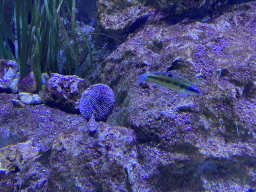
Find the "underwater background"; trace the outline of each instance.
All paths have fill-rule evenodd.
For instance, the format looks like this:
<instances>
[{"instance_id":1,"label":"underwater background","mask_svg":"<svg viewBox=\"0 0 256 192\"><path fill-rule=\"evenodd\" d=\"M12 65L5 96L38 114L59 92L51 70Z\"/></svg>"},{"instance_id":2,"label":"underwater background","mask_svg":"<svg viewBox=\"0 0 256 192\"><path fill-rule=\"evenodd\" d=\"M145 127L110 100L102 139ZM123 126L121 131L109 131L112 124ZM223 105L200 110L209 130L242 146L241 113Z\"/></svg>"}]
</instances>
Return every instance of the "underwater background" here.
<instances>
[{"instance_id":1,"label":"underwater background","mask_svg":"<svg viewBox=\"0 0 256 192\"><path fill-rule=\"evenodd\" d=\"M0 191L126 191L130 192L153 191L256 191L256 2L247 0L94 0L0 0L0 7L0 80Z\"/></svg>"}]
</instances>

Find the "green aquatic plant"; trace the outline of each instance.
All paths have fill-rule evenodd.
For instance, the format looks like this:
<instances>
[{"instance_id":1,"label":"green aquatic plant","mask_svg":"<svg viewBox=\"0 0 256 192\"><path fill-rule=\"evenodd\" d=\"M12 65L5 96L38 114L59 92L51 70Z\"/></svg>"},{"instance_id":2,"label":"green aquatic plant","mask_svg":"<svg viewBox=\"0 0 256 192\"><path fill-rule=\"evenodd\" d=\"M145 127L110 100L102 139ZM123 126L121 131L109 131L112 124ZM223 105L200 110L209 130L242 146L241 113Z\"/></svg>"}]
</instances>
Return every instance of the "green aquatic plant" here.
<instances>
[{"instance_id":1,"label":"green aquatic plant","mask_svg":"<svg viewBox=\"0 0 256 192\"><path fill-rule=\"evenodd\" d=\"M0 37L2 38L0 42L0 58L5 59L10 59L15 60L15 58L11 50L11 48L9 45L9 41L13 42L15 41L15 37L12 31L12 27L14 23L14 18L13 20L14 14L14 9L12 9L14 3L15 2L11 1L2 0L0 3Z\"/></svg>"},{"instance_id":2,"label":"green aquatic plant","mask_svg":"<svg viewBox=\"0 0 256 192\"><path fill-rule=\"evenodd\" d=\"M20 77L25 77L27 73L28 62L31 65L37 84L38 91L42 90L41 73L46 71L49 75L53 72L59 72L60 63L67 74L73 74L72 69L75 69L75 75L77 72L77 58L76 53L78 52L75 29L77 28L82 31L75 21L75 12L76 0L70 0L65 2L62 0L43 0L43 4L41 0L2 0L0 3L0 33L4 39L0 43L0 58L17 60L20 68ZM90 70L92 67L92 52L88 40L81 32L83 41L85 42L90 58ZM66 58L65 64L61 63L60 52L64 50ZM13 54L8 41L14 42L15 46L16 54ZM74 40L74 45L71 45L71 40ZM69 21L68 16L72 19ZM10 10L6 8L10 6Z\"/></svg>"}]
</instances>

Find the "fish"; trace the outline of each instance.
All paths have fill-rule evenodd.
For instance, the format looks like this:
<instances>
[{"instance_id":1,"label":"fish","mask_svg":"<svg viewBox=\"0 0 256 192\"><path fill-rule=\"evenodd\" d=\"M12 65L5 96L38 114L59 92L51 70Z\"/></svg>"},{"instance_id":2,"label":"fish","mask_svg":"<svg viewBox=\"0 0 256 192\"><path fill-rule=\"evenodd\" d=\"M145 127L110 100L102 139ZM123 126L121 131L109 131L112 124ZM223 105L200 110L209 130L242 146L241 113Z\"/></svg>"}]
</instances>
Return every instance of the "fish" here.
<instances>
[{"instance_id":1,"label":"fish","mask_svg":"<svg viewBox=\"0 0 256 192\"><path fill-rule=\"evenodd\" d=\"M144 15L140 17L134 22L132 23L130 27L129 27L127 31L124 32L120 35L125 35L125 39L130 33L136 32L134 31L137 30L137 29L142 27L147 21L149 17L149 15L147 14L145 15Z\"/></svg>"},{"instance_id":2,"label":"fish","mask_svg":"<svg viewBox=\"0 0 256 192\"><path fill-rule=\"evenodd\" d=\"M154 73L146 73L138 76L138 80L137 83L140 84L144 82L144 81L148 81L153 82L161 86L169 88L177 91L182 92L189 95L200 95L200 92L195 85L186 79L170 73L158 72Z\"/></svg>"}]
</instances>

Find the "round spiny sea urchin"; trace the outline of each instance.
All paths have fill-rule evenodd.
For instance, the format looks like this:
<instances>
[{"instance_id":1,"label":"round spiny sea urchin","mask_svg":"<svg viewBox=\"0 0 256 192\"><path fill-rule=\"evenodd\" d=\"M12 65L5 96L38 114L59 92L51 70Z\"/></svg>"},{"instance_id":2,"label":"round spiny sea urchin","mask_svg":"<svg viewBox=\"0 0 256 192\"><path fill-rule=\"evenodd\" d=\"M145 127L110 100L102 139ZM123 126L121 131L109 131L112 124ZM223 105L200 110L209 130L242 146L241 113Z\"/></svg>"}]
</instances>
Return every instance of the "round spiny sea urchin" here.
<instances>
[{"instance_id":1,"label":"round spiny sea urchin","mask_svg":"<svg viewBox=\"0 0 256 192\"><path fill-rule=\"evenodd\" d=\"M79 103L79 109L81 114L85 119L89 120L93 114L96 121L104 121L108 115L111 111L115 103L115 97L113 92L111 88L106 85L102 84L98 84L91 86L83 92Z\"/></svg>"}]
</instances>

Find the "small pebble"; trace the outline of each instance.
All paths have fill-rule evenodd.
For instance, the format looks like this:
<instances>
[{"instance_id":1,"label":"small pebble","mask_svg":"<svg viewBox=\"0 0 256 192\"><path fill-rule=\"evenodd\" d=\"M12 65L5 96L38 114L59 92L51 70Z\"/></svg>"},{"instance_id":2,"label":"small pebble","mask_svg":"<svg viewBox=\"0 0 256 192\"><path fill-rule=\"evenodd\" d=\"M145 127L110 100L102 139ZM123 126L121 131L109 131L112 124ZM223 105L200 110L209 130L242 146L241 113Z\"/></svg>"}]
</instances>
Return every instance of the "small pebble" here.
<instances>
[{"instance_id":1,"label":"small pebble","mask_svg":"<svg viewBox=\"0 0 256 192\"><path fill-rule=\"evenodd\" d=\"M22 92L18 94L18 98L25 104L26 104L30 105L34 103L34 101L32 95L29 93Z\"/></svg>"}]
</instances>

